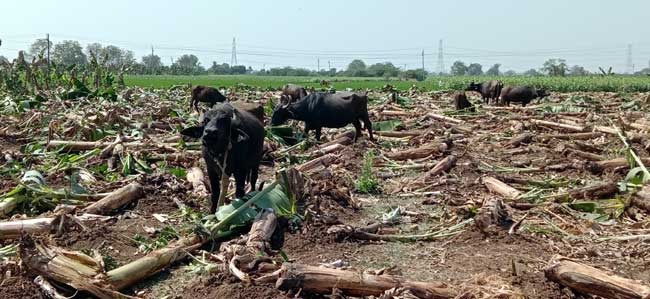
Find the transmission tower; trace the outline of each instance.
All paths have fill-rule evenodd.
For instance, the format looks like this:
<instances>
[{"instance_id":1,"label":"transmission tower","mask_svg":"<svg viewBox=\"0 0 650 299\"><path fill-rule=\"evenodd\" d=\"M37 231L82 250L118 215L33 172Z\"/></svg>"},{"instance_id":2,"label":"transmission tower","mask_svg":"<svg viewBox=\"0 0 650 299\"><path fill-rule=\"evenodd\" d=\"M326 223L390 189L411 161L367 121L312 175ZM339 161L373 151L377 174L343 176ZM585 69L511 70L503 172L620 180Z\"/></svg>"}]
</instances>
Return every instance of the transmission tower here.
<instances>
[{"instance_id":1,"label":"transmission tower","mask_svg":"<svg viewBox=\"0 0 650 299\"><path fill-rule=\"evenodd\" d=\"M236 45L236 43L235 36L234 38L233 36L232 47L231 65L232 66L237 65Z\"/></svg>"},{"instance_id":2,"label":"transmission tower","mask_svg":"<svg viewBox=\"0 0 650 299\"><path fill-rule=\"evenodd\" d=\"M627 73L629 74L633 74L634 72L634 67L632 57L632 45L628 43L627 63L626 65L627 67Z\"/></svg>"},{"instance_id":3,"label":"transmission tower","mask_svg":"<svg viewBox=\"0 0 650 299\"><path fill-rule=\"evenodd\" d=\"M437 70L438 74L442 74L445 72L443 56L443 40L441 39L440 38L439 43L438 55Z\"/></svg>"}]
</instances>

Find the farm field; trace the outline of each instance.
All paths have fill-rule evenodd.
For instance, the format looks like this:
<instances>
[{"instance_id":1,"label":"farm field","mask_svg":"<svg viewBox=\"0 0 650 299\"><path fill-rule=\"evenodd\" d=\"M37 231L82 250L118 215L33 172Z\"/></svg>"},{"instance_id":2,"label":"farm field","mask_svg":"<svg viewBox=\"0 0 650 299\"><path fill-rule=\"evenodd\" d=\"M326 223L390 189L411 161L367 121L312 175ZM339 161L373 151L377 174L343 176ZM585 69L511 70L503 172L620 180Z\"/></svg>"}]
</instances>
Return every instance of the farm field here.
<instances>
[{"instance_id":1,"label":"farm field","mask_svg":"<svg viewBox=\"0 0 650 299\"><path fill-rule=\"evenodd\" d=\"M318 79L238 76L160 77L126 77L127 88L117 90L115 99L91 95L66 99L56 91L44 91L39 105L29 108L14 106L0 115L0 271L0 293L7 298L45 298L34 278L39 275L55 285L62 296L72 296L79 290L108 298L118 292L138 298L329 298L346 293L351 298L510 298L585 298L582 293L606 289L605 283L618 284L634 299L650 292L640 281L650 281L647 246L650 208L649 190L643 185L650 177L644 166L650 164L650 87L646 77L540 78L502 78L505 83L523 83L550 88L552 95L525 107L484 104L477 94L467 93L477 108L475 112L454 110L452 89L462 89L472 78L429 78L426 82L332 81L335 89L369 89L369 110L377 141L370 141L366 132L354 143L352 127L325 130L321 142L303 134L299 122L271 129L267 123L281 93L275 89L289 82L320 88ZM209 190L199 142L180 135L180 130L200 122L199 114L189 109L190 88L172 86L187 83L228 87L229 100L257 103L265 107L267 135L260 181L264 182L263 190L247 195L250 207L236 200L215 214L209 214ZM603 288L582 286L575 280L592 278ZM339 282L356 279L367 285L363 288ZM382 88L388 82L398 90Z\"/></svg>"},{"instance_id":2,"label":"farm field","mask_svg":"<svg viewBox=\"0 0 650 299\"><path fill-rule=\"evenodd\" d=\"M309 87L320 88L321 79L330 81L335 89L378 89L387 84L391 85L400 90L406 90L414 86L428 90L458 90L463 89L472 81L477 82L500 79L507 85L529 85L559 92L586 91L631 92L641 92L650 91L650 76L617 76L559 77L526 77L522 76L502 77L478 76L480 77L460 76L429 77L424 81L420 82L414 81L402 81L394 78L387 80L383 78L365 77L361 78L349 77L290 77L239 75L174 76L168 75L153 76L137 75L126 75L124 80L128 86L134 86L158 88L169 88L175 85L187 84L220 87L228 87L240 84L262 88L279 88L288 83L294 83Z\"/></svg>"}]
</instances>

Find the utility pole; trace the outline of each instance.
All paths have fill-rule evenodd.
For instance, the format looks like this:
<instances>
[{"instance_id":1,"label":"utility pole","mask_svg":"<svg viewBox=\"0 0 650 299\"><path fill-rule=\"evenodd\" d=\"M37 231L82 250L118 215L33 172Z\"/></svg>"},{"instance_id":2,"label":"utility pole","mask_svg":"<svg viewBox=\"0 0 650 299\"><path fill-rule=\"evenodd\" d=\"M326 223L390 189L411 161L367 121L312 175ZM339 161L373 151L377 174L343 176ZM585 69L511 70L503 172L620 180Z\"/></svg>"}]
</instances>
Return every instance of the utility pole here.
<instances>
[{"instance_id":1,"label":"utility pole","mask_svg":"<svg viewBox=\"0 0 650 299\"><path fill-rule=\"evenodd\" d=\"M445 70L444 68L443 53L443 41L441 38L439 41L438 54L437 71L439 74L443 74Z\"/></svg>"},{"instance_id":2,"label":"utility pole","mask_svg":"<svg viewBox=\"0 0 650 299\"><path fill-rule=\"evenodd\" d=\"M331 70L331 64L329 60L328 61L328 71ZM650 62L649 63L650 65Z\"/></svg>"},{"instance_id":3,"label":"utility pole","mask_svg":"<svg viewBox=\"0 0 650 299\"><path fill-rule=\"evenodd\" d=\"M151 49L151 56L153 59L154 53L154 48L152 44Z\"/></svg>"},{"instance_id":4,"label":"utility pole","mask_svg":"<svg viewBox=\"0 0 650 299\"><path fill-rule=\"evenodd\" d=\"M319 72L320 70L320 60L321 59L317 58L317 70L315 71Z\"/></svg>"},{"instance_id":5,"label":"utility pole","mask_svg":"<svg viewBox=\"0 0 650 299\"><path fill-rule=\"evenodd\" d=\"M632 57L632 44L628 44L627 61L627 73L629 74L633 74L634 70L634 67Z\"/></svg>"},{"instance_id":6,"label":"utility pole","mask_svg":"<svg viewBox=\"0 0 650 299\"><path fill-rule=\"evenodd\" d=\"M48 71L49 73L50 57L50 40L49 33L46 34L47 48L47 57L48 67Z\"/></svg>"},{"instance_id":7,"label":"utility pole","mask_svg":"<svg viewBox=\"0 0 650 299\"><path fill-rule=\"evenodd\" d=\"M424 52L424 51L423 49L421 54L422 60L422 70L426 69L425 68Z\"/></svg>"},{"instance_id":8,"label":"utility pole","mask_svg":"<svg viewBox=\"0 0 650 299\"><path fill-rule=\"evenodd\" d=\"M49 90L50 71L50 40L49 33L46 34L47 48L47 70L46 85Z\"/></svg>"}]
</instances>

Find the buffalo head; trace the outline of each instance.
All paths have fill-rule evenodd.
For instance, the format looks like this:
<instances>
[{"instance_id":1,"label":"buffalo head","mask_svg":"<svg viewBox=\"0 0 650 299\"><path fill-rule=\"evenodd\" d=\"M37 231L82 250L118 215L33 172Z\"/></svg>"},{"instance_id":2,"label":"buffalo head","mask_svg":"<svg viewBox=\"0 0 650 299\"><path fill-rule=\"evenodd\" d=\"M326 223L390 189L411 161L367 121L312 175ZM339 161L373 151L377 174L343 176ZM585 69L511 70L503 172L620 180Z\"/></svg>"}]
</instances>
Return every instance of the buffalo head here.
<instances>
[{"instance_id":1,"label":"buffalo head","mask_svg":"<svg viewBox=\"0 0 650 299\"><path fill-rule=\"evenodd\" d=\"M465 90L468 91L480 91L481 87L481 85L476 83L472 81L469 85Z\"/></svg>"},{"instance_id":2,"label":"buffalo head","mask_svg":"<svg viewBox=\"0 0 650 299\"><path fill-rule=\"evenodd\" d=\"M289 119L293 118L293 113L290 108L290 103L286 102L281 99L281 102L274 108L271 120L271 126L275 126L280 125L284 123Z\"/></svg>"},{"instance_id":3,"label":"buffalo head","mask_svg":"<svg viewBox=\"0 0 650 299\"><path fill-rule=\"evenodd\" d=\"M223 153L230 148L233 143L243 142L249 138L247 134L240 129L240 121L235 110L228 102L224 104L220 104L211 109L204 114L200 125L187 128L181 131L181 134L193 138L201 138L203 146L207 148L211 153L218 154Z\"/></svg>"},{"instance_id":4,"label":"buffalo head","mask_svg":"<svg viewBox=\"0 0 650 299\"><path fill-rule=\"evenodd\" d=\"M537 89L537 96L540 98L542 98L550 96L550 93L544 89Z\"/></svg>"}]
</instances>

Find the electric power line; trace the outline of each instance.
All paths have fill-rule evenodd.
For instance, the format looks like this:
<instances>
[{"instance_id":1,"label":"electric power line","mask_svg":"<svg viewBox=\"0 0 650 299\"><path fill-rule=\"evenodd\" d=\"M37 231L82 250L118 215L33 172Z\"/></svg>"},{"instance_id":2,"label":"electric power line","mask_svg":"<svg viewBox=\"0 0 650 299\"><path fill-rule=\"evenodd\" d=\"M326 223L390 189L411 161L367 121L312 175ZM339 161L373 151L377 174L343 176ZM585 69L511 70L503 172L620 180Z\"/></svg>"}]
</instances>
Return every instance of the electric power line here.
<instances>
[{"instance_id":1,"label":"electric power line","mask_svg":"<svg viewBox=\"0 0 650 299\"><path fill-rule=\"evenodd\" d=\"M316 60L320 70L320 59L328 59L328 68L345 65L352 59L360 59L370 61L392 61L398 65L406 63L410 65L417 65L423 62L426 58L436 55L438 59L436 70L444 72L444 55L449 59L475 60L479 62L492 61L501 62L506 60L511 64L515 62L522 64L528 62L539 64L538 60L553 57L568 58L569 63L600 63L604 60L611 61L620 56L625 48L620 46L610 46L583 48L563 48L508 51L470 48L455 46L447 46L452 52L444 51L440 39L437 54L432 47L388 49L348 50L317 50L280 48L248 44L241 44L238 53L235 38L233 38L232 49L227 49L225 44L215 45L218 47L188 46L165 44L157 44L156 50L165 56L178 55L183 52L200 53L202 58L211 57L224 61L229 53L231 57L231 64L235 65L242 62L237 60L237 55L245 57L246 62L261 60L259 63L271 66L291 65L296 66L298 61L306 62ZM54 37L99 42L104 44L125 45L135 46L139 49L148 51L151 45L132 41L112 41L68 35L53 35ZM20 47L27 43L23 38L31 35L13 35L9 39L3 38L5 44L0 50L6 53L10 51L20 51L15 47ZM649 48L638 47L645 43L634 43L637 47L635 54L639 57L650 56ZM631 51L631 45L628 49L627 72L632 72L634 67ZM300 66L311 70L312 66L305 64Z\"/></svg>"}]
</instances>

